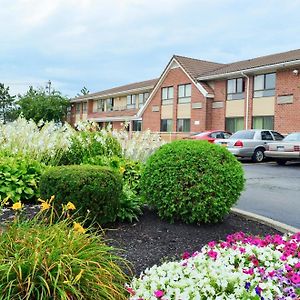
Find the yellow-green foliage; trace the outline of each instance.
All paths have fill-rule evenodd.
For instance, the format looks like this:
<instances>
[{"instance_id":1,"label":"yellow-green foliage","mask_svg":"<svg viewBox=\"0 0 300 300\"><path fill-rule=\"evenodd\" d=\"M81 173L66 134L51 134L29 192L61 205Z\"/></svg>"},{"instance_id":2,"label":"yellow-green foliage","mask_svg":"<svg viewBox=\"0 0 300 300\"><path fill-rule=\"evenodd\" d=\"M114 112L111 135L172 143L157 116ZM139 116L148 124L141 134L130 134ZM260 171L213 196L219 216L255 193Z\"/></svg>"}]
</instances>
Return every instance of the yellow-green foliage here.
<instances>
[{"instance_id":1,"label":"yellow-green foliage","mask_svg":"<svg viewBox=\"0 0 300 300\"><path fill-rule=\"evenodd\" d=\"M36 219L30 221L20 222L14 222L5 229L1 236L0 243L0 300L26 299L31 300L69 299L76 300L80 299L89 300L121 300L126 299L124 287L124 283L128 281L119 264L125 267L125 263L120 258L114 254L114 249L106 245L100 235L96 233L86 233L80 224L73 222L69 219L50 225Z\"/></svg>"}]
</instances>

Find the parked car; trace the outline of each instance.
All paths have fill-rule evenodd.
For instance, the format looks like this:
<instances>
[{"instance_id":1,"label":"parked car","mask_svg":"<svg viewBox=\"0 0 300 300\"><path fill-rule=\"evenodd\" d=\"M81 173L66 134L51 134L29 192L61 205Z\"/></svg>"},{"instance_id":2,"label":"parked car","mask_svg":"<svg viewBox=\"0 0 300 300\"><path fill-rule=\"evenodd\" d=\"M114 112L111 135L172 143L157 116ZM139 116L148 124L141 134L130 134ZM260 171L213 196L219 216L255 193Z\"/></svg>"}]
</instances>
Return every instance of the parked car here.
<instances>
[{"instance_id":1,"label":"parked car","mask_svg":"<svg viewBox=\"0 0 300 300\"><path fill-rule=\"evenodd\" d=\"M202 140L206 140L211 143L214 143L215 140L220 139L225 139L229 138L232 134L232 133L226 131L218 130L210 130L212 131L207 131L198 133L190 136L188 139Z\"/></svg>"},{"instance_id":2,"label":"parked car","mask_svg":"<svg viewBox=\"0 0 300 300\"><path fill-rule=\"evenodd\" d=\"M267 145L267 149L265 152L265 156L268 157L275 159L279 165L285 165L287 161L296 160L300 160L300 132L296 132L290 134L285 137L282 141L270 144Z\"/></svg>"},{"instance_id":3,"label":"parked car","mask_svg":"<svg viewBox=\"0 0 300 300\"><path fill-rule=\"evenodd\" d=\"M271 130L267 130L263 129L261 130L254 129L250 130L244 130L238 131L232 135L229 139L224 139L215 141L215 143L226 147L233 154L238 157L245 158L251 158L253 162L262 162L265 158L264 153L266 149L267 143L281 140L285 137L277 132Z\"/></svg>"}]
</instances>

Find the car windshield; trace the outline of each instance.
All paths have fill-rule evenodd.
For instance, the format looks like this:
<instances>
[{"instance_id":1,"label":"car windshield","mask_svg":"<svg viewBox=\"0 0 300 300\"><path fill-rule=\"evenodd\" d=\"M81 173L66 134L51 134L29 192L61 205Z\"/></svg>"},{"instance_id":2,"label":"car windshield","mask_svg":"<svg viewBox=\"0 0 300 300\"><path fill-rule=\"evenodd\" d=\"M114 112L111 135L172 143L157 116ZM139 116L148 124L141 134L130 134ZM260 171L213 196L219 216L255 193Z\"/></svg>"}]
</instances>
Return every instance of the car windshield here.
<instances>
[{"instance_id":1,"label":"car windshield","mask_svg":"<svg viewBox=\"0 0 300 300\"><path fill-rule=\"evenodd\" d=\"M238 131L231 136L230 139L253 139L255 134L255 131L251 131L243 130L242 131Z\"/></svg>"},{"instance_id":2,"label":"car windshield","mask_svg":"<svg viewBox=\"0 0 300 300\"><path fill-rule=\"evenodd\" d=\"M196 134L195 135L195 136L200 137L205 136L209 133L211 132L205 131L207 132L203 132Z\"/></svg>"},{"instance_id":3,"label":"car windshield","mask_svg":"<svg viewBox=\"0 0 300 300\"><path fill-rule=\"evenodd\" d=\"M300 141L300 132L296 133L294 133L290 134L283 139L283 141Z\"/></svg>"}]
</instances>

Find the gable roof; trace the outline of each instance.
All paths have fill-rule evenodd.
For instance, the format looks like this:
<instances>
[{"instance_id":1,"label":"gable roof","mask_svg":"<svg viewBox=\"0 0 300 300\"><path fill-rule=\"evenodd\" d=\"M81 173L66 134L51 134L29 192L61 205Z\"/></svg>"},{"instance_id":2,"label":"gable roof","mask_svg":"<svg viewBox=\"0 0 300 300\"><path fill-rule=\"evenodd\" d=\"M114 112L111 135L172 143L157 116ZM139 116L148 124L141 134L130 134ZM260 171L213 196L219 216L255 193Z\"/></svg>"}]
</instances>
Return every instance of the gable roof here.
<instances>
[{"instance_id":1,"label":"gable roof","mask_svg":"<svg viewBox=\"0 0 300 300\"><path fill-rule=\"evenodd\" d=\"M85 100L93 99L96 98L107 97L112 96L117 94L128 93L140 90L147 89L152 89L158 80L159 79L153 79L149 80L132 83L125 85L116 87L98 92L89 94L71 99L71 102L79 102Z\"/></svg>"},{"instance_id":2,"label":"gable roof","mask_svg":"<svg viewBox=\"0 0 300 300\"><path fill-rule=\"evenodd\" d=\"M172 56L175 58L191 77L196 80L197 78L198 77L204 74L215 70L224 66L226 65L224 64L202 60L187 57L183 56L176 55Z\"/></svg>"},{"instance_id":3,"label":"gable roof","mask_svg":"<svg viewBox=\"0 0 300 300\"><path fill-rule=\"evenodd\" d=\"M207 71L207 72L198 76L198 79L206 79L211 76L217 77L219 75L227 75L234 72L243 71L250 71L255 68L260 67L265 67L274 65L282 63L287 63L299 60L300 64L300 48L296 50L291 50L291 51L274 54L240 61L224 65L221 67L214 70Z\"/></svg>"}]
</instances>

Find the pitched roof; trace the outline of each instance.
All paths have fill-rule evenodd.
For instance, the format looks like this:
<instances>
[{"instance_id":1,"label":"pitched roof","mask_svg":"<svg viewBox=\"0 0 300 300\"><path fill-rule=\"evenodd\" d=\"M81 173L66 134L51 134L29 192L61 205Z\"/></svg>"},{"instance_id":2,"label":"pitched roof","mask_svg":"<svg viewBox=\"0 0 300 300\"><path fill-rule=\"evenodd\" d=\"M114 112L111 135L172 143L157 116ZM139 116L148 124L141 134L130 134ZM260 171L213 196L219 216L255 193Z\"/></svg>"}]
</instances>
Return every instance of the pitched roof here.
<instances>
[{"instance_id":1,"label":"pitched roof","mask_svg":"<svg viewBox=\"0 0 300 300\"><path fill-rule=\"evenodd\" d=\"M255 58L231 63L227 64L220 68L213 70L208 71L205 73L198 76L200 80L202 77L206 77L216 75L222 75L230 73L239 71L252 69L258 67L270 66L271 65L299 60L300 60L300 49L296 49L298 50L293 50L286 52L279 53Z\"/></svg>"},{"instance_id":2,"label":"pitched roof","mask_svg":"<svg viewBox=\"0 0 300 300\"><path fill-rule=\"evenodd\" d=\"M186 57L184 56L174 55L174 57L181 65L192 78L196 79L200 76L206 73L210 72L219 68L225 66L225 64L202 60Z\"/></svg>"},{"instance_id":3,"label":"pitched roof","mask_svg":"<svg viewBox=\"0 0 300 300\"><path fill-rule=\"evenodd\" d=\"M146 88L152 89L158 80L159 79L150 79L152 80L148 80L129 84L121 86L116 87L98 92L89 94L71 99L71 101L77 102L83 100L97 97L98 98L104 97L115 94L119 94L136 90Z\"/></svg>"}]
</instances>

